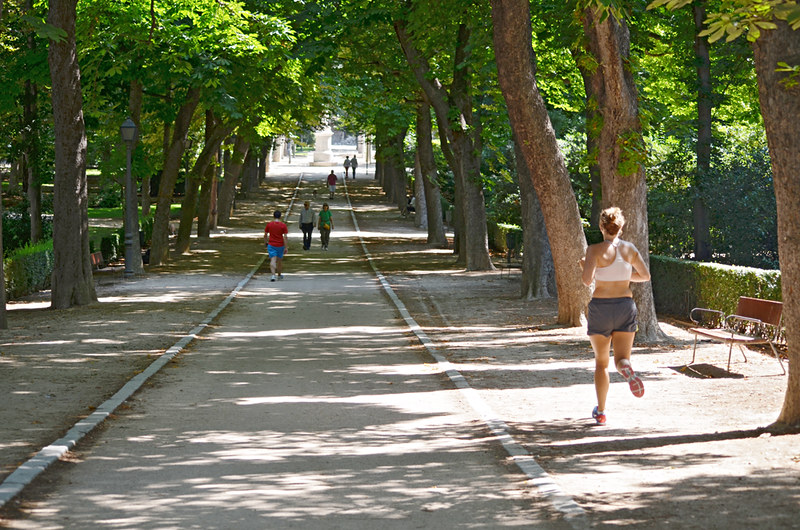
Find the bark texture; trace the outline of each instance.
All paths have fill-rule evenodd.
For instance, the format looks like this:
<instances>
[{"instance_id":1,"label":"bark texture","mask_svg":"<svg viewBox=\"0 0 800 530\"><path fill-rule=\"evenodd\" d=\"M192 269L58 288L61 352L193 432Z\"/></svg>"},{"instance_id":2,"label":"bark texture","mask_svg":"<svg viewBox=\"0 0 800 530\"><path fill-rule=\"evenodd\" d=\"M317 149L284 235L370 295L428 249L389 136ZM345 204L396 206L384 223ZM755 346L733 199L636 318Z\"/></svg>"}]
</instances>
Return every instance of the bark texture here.
<instances>
[{"instance_id":1,"label":"bark texture","mask_svg":"<svg viewBox=\"0 0 800 530\"><path fill-rule=\"evenodd\" d=\"M52 277L52 307L59 309L88 304L97 301L89 255L88 209L88 194L85 168L87 147L82 109L82 95L75 37L76 0L51 0L49 4L48 23L64 31L66 36L62 41L50 41L48 56L52 84L51 95L53 109L55 144L54 213L54 271Z\"/></svg>"},{"instance_id":2,"label":"bark texture","mask_svg":"<svg viewBox=\"0 0 800 530\"><path fill-rule=\"evenodd\" d=\"M27 195L29 203L30 225L30 238L32 243L38 243L43 238L42 215L42 184L40 174L40 144L38 98L38 85L30 80L26 80L24 84L23 101L23 125L21 134L23 139L22 169L27 186ZM36 48L35 32L31 28L26 38L28 50L33 53ZM25 0L25 10L28 15L35 16L34 8L32 0Z\"/></svg>"},{"instance_id":3,"label":"bark texture","mask_svg":"<svg viewBox=\"0 0 800 530\"><path fill-rule=\"evenodd\" d=\"M234 141L233 152L230 157L224 168L224 177L219 187L218 208L218 224L224 226L228 224L233 209L236 190L236 186L239 180L246 159L249 152L250 144L241 135L237 135Z\"/></svg>"},{"instance_id":4,"label":"bark texture","mask_svg":"<svg viewBox=\"0 0 800 530\"><path fill-rule=\"evenodd\" d=\"M507 105L510 121L532 179L541 207L550 240L558 243L551 246L558 294L558 322L565 325L580 326L589 298L589 291L582 283L579 262L584 255L587 247L577 203L546 107L536 85L529 4L527 0L492 0L492 17L494 25L494 39L499 82Z\"/></svg>"},{"instance_id":5,"label":"bark texture","mask_svg":"<svg viewBox=\"0 0 800 530\"><path fill-rule=\"evenodd\" d=\"M533 185L532 179L519 144L515 141L515 159L520 190L520 196L523 232L523 259L521 289L521 297L527 300L542 298L548 298L557 296L554 265L549 241L539 200Z\"/></svg>"},{"instance_id":6,"label":"bark texture","mask_svg":"<svg viewBox=\"0 0 800 530\"><path fill-rule=\"evenodd\" d=\"M481 157L480 126L472 111L472 97L469 75L470 30L465 24L461 24L457 33L454 60L453 80L448 92L437 78L431 79L431 69L427 60L416 47L403 22L397 20L395 27L397 36L410 67L437 116L440 136L445 137L454 156L447 158L455 177L457 206L457 236L463 245L457 243L456 248L467 270L495 270L489 255L486 212L480 170Z\"/></svg>"},{"instance_id":7,"label":"bark texture","mask_svg":"<svg viewBox=\"0 0 800 530\"><path fill-rule=\"evenodd\" d=\"M198 200L201 181L206 174L218 151L220 146L224 140L232 131L232 127L226 126L214 116L212 111L208 110L206 114L206 127L204 147L186 178L187 180L186 189L181 210L181 218L174 250L180 254L187 252L190 246L190 238L193 221L198 213Z\"/></svg>"},{"instance_id":8,"label":"bark texture","mask_svg":"<svg viewBox=\"0 0 800 530\"><path fill-rule=\"evenodd\" d=\"M416 127L417 149L421 177L425 191L427 218L427 243L433 247L446 248L448 244L443 222L443 217L440 188L438 182L437 172L432 143L432 123L429 104L425 102L418 106Z\"/></svg>"},{"instance_id":9,"label":"bark texture","mask_svg":"<svg viewBox=\"0 0 800 530\"><path fill-rule=\"evenodd\" d=\"M760 106L766 130L772 166L777 207L779 256L781 273L783 308L783 321L789 353L789 378L784 402L777 423L794 426L800 425L800 231L800 131L800 87L787 85L787 73L776 71L778 61L793 65L800 64L800 31L792 30L784 21L775 21L779 27L775 30L763 31L760 37L753 45L759 90Z\"/></svg>"},{"instance_id":10,"label":"bark texture","mask_svg":"<svg viewBox=\"0 0 800 530\"><path fill-rule=\"evenodd\" d=\"M8 327L6 309L6 297L5 288L0 289L0 329L7 329ZM0 200L0 256L4 255L3 254L2 227L3 211L3 207L2 200ZM4 273L4 260L0 259L0 278L5 278Z\"/></svg>"},{"instance_id":11,"label":"bark texture","mask_svg":"<svg viewBox=\"0 0 800 530\"><path fill-rule=\"evenodd\" d=\"M707 37L700 37L699 33L705 29L704 21L706 17L705 4L707 0L696 0L692 5L695 28L695 36L694 49L695 53L698 85L698 107L697 144L696 149L697 165L694 183L693 211L694 231L694 247L695 259L699 261L709 261L712 257L712 252L710 226L710 212L704 198L704 183L710 170L712 139L712 81L709 48Z\"/></svg>"},{"instance_id":12,"label":"bark texture","mask_svg":"<svg viewBox=\"0 0 800 530\"><path fill-rule=\"evenodd\" d=\"M160 265L169 259L169 228L170 210L175 186L178 177L182 155L186 147L187 137L193 114L199 102L200 90L192 87L188 92L185 100L178 112L172 131L172 137L168 148L165 152L165 158L160 181L154 222L150 258L150 266Z\"/></svg>"},{"instance_id":13,"label":"bark texture","mask_svg":"<svg viewBox=\"0 0 800 530\"><path fill-rule=\"evenodd\" d=\"M131 120L134 122L138 130L138 137L142 138L141 117L143 90L142 84L136 81L131 81L129 89L129 108ZM136 227L132 230L133 237L131 241L132 249L132 258L133 262L129 264L130 268L134 274L144 274L144 269L139 234L138 207L135 216L137 223ZM145 192L144 184L142 187L142 200L143 212L149 213L149 193ZM138 189L137 184L139 180L135 170L135 165L131 167L133 188ZM123 216L124 226L128 221L127 213ZM136 144L134 144L131 154L132 159L135 152ZM124 208L127 209L128 201L124 201ZM149 177L147 180L147 188L149 191ZM125 234L129 233L125 225ZM145 197L148 197L145 208Z\"/></svg>"},{"instance_id":14,"label":"bark texture","mask_svg":"<svg viewBox=\"0 0 800 530\"><path fill-rule=\"evenodd\" d=\"M622 237L635 245L649 268L649 237L647 207L647 189L643 163L645 155L638 109L638 97L632 74L628 67L630 38L627 26L610 15L603 20L597 10L589 8L584 12L583 21L589 52L595 59L598 68L590 75L590 83L587 89L598 104L598 110L602 117L602 126L599 131L597 160L602 182L603 206L619 206L624 212L626 219ZM638 311L638 325L637 340L649 342L667 339L658 325L651 282L631 284Z\"/></svg>"}]
</instances>

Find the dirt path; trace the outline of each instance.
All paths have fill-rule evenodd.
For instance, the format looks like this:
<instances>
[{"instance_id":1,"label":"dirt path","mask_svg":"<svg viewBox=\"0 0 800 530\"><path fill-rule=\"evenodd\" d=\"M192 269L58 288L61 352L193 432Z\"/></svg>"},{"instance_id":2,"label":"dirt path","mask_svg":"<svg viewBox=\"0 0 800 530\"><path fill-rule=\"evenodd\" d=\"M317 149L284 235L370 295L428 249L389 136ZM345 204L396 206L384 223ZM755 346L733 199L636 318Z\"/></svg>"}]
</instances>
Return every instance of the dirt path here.
<instances>
[{"instance_id":1,"label":"dirt path","mask_svg":"<svg viewBox=\"0 0 800 530\"><path fill-rule=\"evenodd\" d=\"M450 252L425 249L425 235L383 201L373 181L362 179L348 186L370 253L414 318L483 399L508 425L513 436L585 511L592 526L631 524L648 527L731 528L793 528L800 498L798 436L771 437L757 430L777 418L786 382L774 360L752 352L747 363L734 363L735 377L701 378L682 368L691 356L691 340L680 328L663 323L674 343L635 349L634 364L645 380L646 396L638 401L614 373L606 427L594 428L589 413L594 404L591 351L583 329L554 327L555 301L524 302L518 298L519 278L513 275L465 273L454 266ZM65 311L46 310L36 297L26 303L14 304L0 346L0 389L7 398L0 433L2 476L6 476L26 457L62 434L74 421L92 410L215 307L257 261L264 214L287 202L288 189L280 194L265 192L242 202L233 223L210 240L193 242L192 253L133 282L124 282L116 272L98 276L99 305ZM363 257L336 249L337 245L353 245L353 232L334 231L331 252L303 255L301 275L323 268L327 274L359 275L369 272ZM728 354L719 347L704 345L698 371L713 374ZM27 492L5 510L5 516L25 516L38 500ZM322 187L321 177L313 174L308 192ZM277 167L275 179L296 169ZM300 252L299 231L293 231L296 250ZM511 460L496 452L500 464ZM169 372L176 378L181 362ZM342 212L334 200L335 216Z\"/></svg>"}]
</instances>

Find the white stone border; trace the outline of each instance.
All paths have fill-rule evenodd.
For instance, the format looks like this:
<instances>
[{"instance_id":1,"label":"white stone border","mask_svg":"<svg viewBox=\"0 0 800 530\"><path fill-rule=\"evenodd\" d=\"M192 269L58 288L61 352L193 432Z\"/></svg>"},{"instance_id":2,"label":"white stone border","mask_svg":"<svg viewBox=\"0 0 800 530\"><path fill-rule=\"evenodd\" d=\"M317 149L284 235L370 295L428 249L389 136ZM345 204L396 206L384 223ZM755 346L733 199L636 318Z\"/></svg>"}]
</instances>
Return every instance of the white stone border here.
<instances>
[{"instance_id":1,"label":"white stone border","mask_svg":"<svg viewBox=\"0 0 800 530\"><path fill-rule=\"evenodd\" d=\"M110 398L103 403L90 415L74 424L72 428L61 438L45 447L11 473L0 485L0 508L17 495L41 473L70 450L87 434L101 423L140 388L147 380L169 362L199 335L229 304L252 278L268 257L264 252L258 262L229 295L213 310L209 313L203 321L162 354L144 370L132 378ZM287 217L293 206L303 178L303 173L301 173L286 212Z\"/></svg>"},{"instance_id":2,"label":"white stone border","mask_svg":"<svg viewBox=\"0 0 800 530\"><path fill-rule=\"evenodd\" d=\"M548 499L557 511L563 514L573 528L580 529L589 527L584 510L567 494L555 482L528 451L511 436L509 427L493 410L475 389L471 387L464 376L439 352L439 348L428 336L411 315L376 265L361 235L354 209L350 200L348 189L345 184L345 194L356 232L363 251L373 271L409 328L416 336L435 360L439 367L450 379L469 405L476 411L488 428L500 442L507 453L522 472L544 497Z\"/></svg>"}]
</instances>

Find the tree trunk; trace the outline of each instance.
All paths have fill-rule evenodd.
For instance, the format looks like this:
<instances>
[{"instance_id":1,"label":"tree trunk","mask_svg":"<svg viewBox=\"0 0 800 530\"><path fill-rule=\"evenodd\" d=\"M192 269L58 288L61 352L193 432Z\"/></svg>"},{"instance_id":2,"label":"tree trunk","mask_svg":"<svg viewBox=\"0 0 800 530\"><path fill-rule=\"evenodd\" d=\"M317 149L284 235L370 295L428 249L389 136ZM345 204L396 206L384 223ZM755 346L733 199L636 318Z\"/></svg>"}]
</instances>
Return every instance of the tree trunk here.
<instances>
[{"instance_id":1,"label":"tree trunk","mask_svg":"<svg viewBox=\"0 0 800 530\"><path fill-rule=\"evenodd\" d=\"M553 297L557 295L556 289L555 272L552 255L540 203L533 185L532 179L519 144L515 139L514 143L516 170L520 188L520 196L523 231L523 259L521 289L522 298L528 300Z\"/></svg>"},{"instance_id":2,"label":"tree trunk","mask_svg":"<svg viewBox=\"0 0 800 530\"><path fill-rule=\"evenodd\" d=\"M43 238L42 223L42 184L40 176L40 141L38 107L38 89L37 84L26 78L24 85L23 102L23 123L22 132L24 153L22 157L23 163L23 173L27 183L27 192L29 204L30 226L30 238L32 243L38 243ZM32 28L26 36L27 48L31 54L35 53L36 45L36 36ZM35 16L34 8L32 0L25 0L25 12L30 16Z\"/></svg>"},{"instance_id":3,"label":"tree trunk","mask_svg":"<svg viewBox=\"0 0 800 530\"><path fill-rule=\"evenodd\" d=\"M229 223L235 197L236 187L244 165L245 160L249 151L250 144L241 135L237 135L234 144L233 152L230 158L229 163L225 165L224 172L224 177L221 185L218 200L218 223L223 226Z\"/></svg>"},{"instance_id":4,"label":"tree trunk","mask_svg":"<svg viewBox=\"0 0 800 530\"><path fill-rule=\"evenodd\" d=\"M773 182L777 205L777 224L783 305L783 321L789 353L789 372L788 385L783 405L777 423L794 426L800 425L800 234L797 229L800 224L800 130L800 86L786 84L788 73L775 71L779 61L793 65L800 64L800 31L791 29L785 22L776 20L777 30L762 30L761 37L753 44L761 110L765 125L773 172Z\"/></svg>"},{"instance_id":5,"label":"tree trunk","mask_svg":"<svg viewBox=\"0 0 800 530\"><path fill-rule=\"evenodd\" d=\"M191 230L194 218L198 212L198 194L201 181L215 157L221 144L230 133L233 128L224 126L220 120L216 119L211 110L206 110L206 126L204 147L186 178L186 189L181 210L181 219L175 245L176 252L180 254L186 253L190 249Z\"/></svg>"},{"instance_id":6,"label":"tree trunk","mask_svg":"<svg viewBox=\"0 0 800 530\"><path fill-rule=\"evenodd\" d=\"M494 39L499 82L506 102L513 131L518 141L538 196L550 240L562 242L552 248L558 295L558 323L579 327L589 299L589 291L582 283L579 262L584 256L587 247L577 203L546 107L536 84L529 4L527 0L492 0L492 16L494 24Z\"/></svg>"},{"instance_id":7,"label":"tree trunk","mask_svg":"<svg viewBox=\"0 0 800 530\"><path fill-rule=\"evenodd\" d=\"M2 289L0 289L0 329L8 329L6 305L5 282L3 282ZM3 256L2 226L3 216L2 190L0 190L0 257ZM4 260L0 259L0 278L5 278L4 273Z\"/></svg>"},{"instance_id":8,"label":"tree trunk","mask_svg":"<svg viewBox=\"0 0 800 530\"><path fill-rule=\"evenodd\" d=\"M265 180L270 167L270 157L269 157L272 139L268 138L265 144L260 147L258 163L258 177L257 184L260 186Z\"/></svg>"},{"instance_id":9,"label":"tree trunk","mask_svg":"<svg viewBox=\"0 0 800 530\"><path fill-rule=\"evenodd\" d=\"M129 93L129 105L131 116L139 131L140 139L143 135L141 120L141 112L143 101L143 86L141 82L137 80L132 80L130 84ZM149 216L151 203L150 189L151 174L147 172L140 176L141 183L140 204L143 216ZM134 173L134 180L139 181L136 176Z\"/></svg>"},{"instance_id":10,"label":"tree trunk","mask_svg":"<svg viewBox=\"0 0 800 530\"><path fill-rule=\"evenodd\" d=\"M649 267L649 241L646 193L647 189L644 168L645 155L638 110L638 97L632 75L628 67L630 38L627 26L609 15L600 23L598 12L593 7L584 11L583 21L589 53L594 57L598 67L591 75L590 84L587 90L598 103L598 110L603 118L598 141L598 166L601 174L603 203L605 207L616 206L622 209L626 218L623 237L633 243L640 252L645 262ZM658 341L666 339L658 324L651 282L632 284L638 312L638 325L637 340L647 342Z\"/></svg>"},{"instance_id":11,"label":"tree trunk","mask_svg":"<svg viewBox=\"0 0 800 530\"><path fill-rule=\"evenodd\" d=\"M165 158L159 185L159 189L153 227L153 231L150 258L150 266L156 266L169 260L169 232L170 210L174 189L179 173L182 155L186 147L187 136L193 114L199 102L200 90L192 87L187 93L185 101L179 110L174 123L172 138L169 147L165 152Z\"/></svg>"},{"instance_id":12,"label":"tree trunk","mask_svg":"<svg viewBox=\"0 0 800 530\"><path fill-rule=\"evenodd\" d=\"M428 224L425 190L419 157L419 152L415 152L415 159L414 180L415 212L415 226L426 229Z\"/></svg>"},{"instance_id":13,"label":"tree trunk","mask_svg":"<svg viewBox=\"0 0 800 530\"><path fill-rule=\"evenodd\" d=\"M470 43L470 29L464 24L459 25L455 52L453 80L449 94L438 79L430 80L430 66L411 40L403 22L397 21L394 25L400 43L409 64L428 101L437 115L440 136L446 136L454 155L454 163L451 167L455 176L457 198L460 202L463 229L457 236L463 239L464 246L459 248L459 258L462 259L467 270L494 270L489 253L485 205L480 170L479 122L473 120L471 87L469 82L470 70L468 66ZM474 130L477 135L471 136ZM455 110L459 113L453 116Z\"/></svg>"},{"instance_id":14,"label":"tree trunk","mask_svg":"<svg viewBox=\"0 0 800 530\"><path fill-rule=\"evenodd\" d=\"M436 248L447 248L448 243L444 228L440 188L438 182L437 172L432 143L432 124L430 112L430 105L426 102L422 102L417 109L416 133L417 143L417 151L420 167L420 171L425 193L427 216L427 243Z\"/></svg>"},{"instance_id":15,"label":"tree trunk","mask_svg":"<svg viewBox=\"0 0 800 530\"><path fill-rule=\"evenodd\" d=\"M598 227L602 205L602 186L600 174L597 163L599 127L602 117L598 111L597 102L594 98L590 97L591 73L582 56L586 51L573 49L572 54L583 81L586 93L585 110L587 164L590 178L591 200L590 223L592 227Z\"/></svg>"},{"instance_id":16,"label":"tree trunk","mask_svg":"<svg viewBox=\"0 0 800 530\"><path fill-rule=\"evenodd\" d=\"M210 237L211 230L216 228L217 218L217 206L218 184L221 173L221 142L218 146L211 163L207 168L201 186L201 191L199 203L198 223L197 234L199 238L206 238Z\"/></svg>"},{"instance_id":17,"label":"tree trunk","mask_svg":"<svg viewBox=\"0 0 800 530\"><path fill-rule=\"evenodd\" d=\"M698 0L692 4L695 27L695 37L694 46L698 79L698 124L696 154L697 158L697 166L693 184L694 191L693 206L694 238L694 247L695 259L699 261L707 261L712 259L712 252L710 226L710 211L705 201L704 184L710 169L711 159L712 133L712 82L709 49L707 37L702 37L698 34L705 29L704 21L706 17L705 6L705 0Z\"/></svg>"},{"instance_id":18,"label":"tree trunk","mask_svg":"<svg viewBox=\"0 0 800 530\"><path fill-rule=\"evenodd\" d=\"M129 107L131 119L135 124L139 132L137 136L142 137L141 118L141 113L143 90L142 84L134 80L130 82L129 93ZM132 263L128 264L131 271L136 275L143 274L144 270L139 233L138 200L137 202L137 210L135 217L137 223L130 233L134 236L131 241L132 249ZM132 166L132 182L134 189L138 188L137 184L139 180L135 171L135 166ZM144 192L144 185L142 188L142 197L148 196L147 207L149 209L149 178L148 180L148 192ZM124 233L128 233L126 224L128 219L127 212L123 216ZM127 199L123 203L123 211L127 210L128 204ZM135 144L131 154L132 158L135 151ZM143 212L150 212L143 209Z\"/></svg>"},{"instance_id":19,"label":"tree trunk","mask_svg":"<svg viewBox=\"0 0 800 530\"><path fill-rule=\"evenodd\" d=\"M404 147L405 137L407 133L407 128L403 130L392 135L388 139L388 146L386 154L387 168L390 172L391 187L389 200L397 205L401 211L407 206L407 178L405 166Z\"/></svg>"},{"instance_id":20,"label":"tree trunk","mask_svg":"<svg viewBox=\"0 0 800 530\"><path fill-rule=\"evenodd\" d=\"M54 266L51 297L53 308L60 309L89 304L97 300L89 255L88 196L85 167L87 146L82 108L82 95L75 37L76 0L51 0L49 4L48 23L64 32L65 37L59 41L51 41L48 53L52 87L51 92L54 122L55 148L54 209Z\"/></svg>"}]
</instances>

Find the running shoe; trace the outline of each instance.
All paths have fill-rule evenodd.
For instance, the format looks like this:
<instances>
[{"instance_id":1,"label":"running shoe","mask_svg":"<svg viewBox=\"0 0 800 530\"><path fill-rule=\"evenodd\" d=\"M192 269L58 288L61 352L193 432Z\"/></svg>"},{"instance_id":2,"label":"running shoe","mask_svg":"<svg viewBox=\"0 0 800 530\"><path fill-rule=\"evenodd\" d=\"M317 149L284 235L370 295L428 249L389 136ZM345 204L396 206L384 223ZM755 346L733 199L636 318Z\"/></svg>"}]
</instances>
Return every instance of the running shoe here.
<instances>
[{"instance_id":1,"label":"running shoe","mask_svg":"<svg viewBox=\"0 0 800 530\"><path fill-rule=\"evenodd\" d=\"M595 406L592 412L592 416L595 420L598 425L605 425L606 423L606 416L604 412L599 412L597 406Z\"/></svg>"},{"instance_id":2,"label":"running shoe","mask_svg":"<svg viewBox=\"0 0 800 530\"><path fill-rule=\"evenodd\" d=\"M274 282L275 280L276 282L276 275L273 274L271 277L270 281Z\"/></svg>"},{"instance_id":3,"label":"running shoe","mask_svg":"<svg viewBox=\"0 0 800 530\"><path fill-rule=\"evenodd\" d=\"M279 274L277 278L279 280L283 280L284 278L285 277L281 274Z\"/></svg>"},{"instance_id":4,"label":"running shoe","mask_svg":"<svg viewBox=\"0 0 800 530\"><path fill-rule=\"evenodd\" d=\"M632 393L635 397L640 398L644 395L644 387L642 381L635 373L629 362L622 362L618 370L620 374L627 382Z\"/></svg>"}]
</instances>

